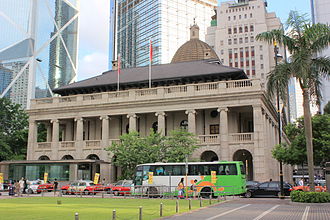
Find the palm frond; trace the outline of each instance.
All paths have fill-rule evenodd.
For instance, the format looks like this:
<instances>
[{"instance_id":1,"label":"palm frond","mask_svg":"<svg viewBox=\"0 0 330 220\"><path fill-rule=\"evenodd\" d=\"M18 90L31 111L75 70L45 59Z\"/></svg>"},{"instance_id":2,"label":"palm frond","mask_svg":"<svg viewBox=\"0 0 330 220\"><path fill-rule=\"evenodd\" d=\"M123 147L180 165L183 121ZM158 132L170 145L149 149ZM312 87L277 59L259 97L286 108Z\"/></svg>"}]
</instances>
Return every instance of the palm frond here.
<instances>
[{"instance_id":1,"label":"palm frond","mask_svg":"<svg viewBox=\"0 0 330 220\"><path fill-rule=\"evenodd\" d=\"M278 91L281 98L284 102L287 98L287 90L290 78L292 77L292 64L290 63L280 63L271 71L267 77L268 80L267 85L267 89L268 95L273 98Z\"/></svg>"},{"instance_id":2,"label":"palm frond","mask_svg":"<svg viewBox=\"0 0 330 220\"><path fill-rule=\"evenodd\" d=\"M295 39L294 39L290 37L285 34L283 29L275 29L270 31L261 33L256 36L256 40L260 41L264 41L270 44L274 44L274 42L278 43L279 45L283 45L287 47L290 52L296 49L295 44Z\"/></svg>"},{"instance_id":3,"label":"palm frond","mask_svg":"<svg viewBox=\"0 0 330 220\"><path fill-rule=\"evenodd\" d=\"M310 48L313 53L317 53L321 52L325 49L330 45L330 26L326 24L321 24L317 23L319 24L308 25L304 32L304 38L307 39L305 40L310 42Z\"/></svg>"},{"instance_id":4,"label":"palm frond","mask_svg":"<svg viewBox=\"0 0 330 220\"><path fill-rule=\"evenodd\" d=\"M302 32L304 31L303 26L310 23L310 19L308 18L308 14L305 13L300 15L298 11L290 11L288 18L286 22L286 28L291 34L291 36L297 35L300 37Z\"/></svg>"}]
</instances>

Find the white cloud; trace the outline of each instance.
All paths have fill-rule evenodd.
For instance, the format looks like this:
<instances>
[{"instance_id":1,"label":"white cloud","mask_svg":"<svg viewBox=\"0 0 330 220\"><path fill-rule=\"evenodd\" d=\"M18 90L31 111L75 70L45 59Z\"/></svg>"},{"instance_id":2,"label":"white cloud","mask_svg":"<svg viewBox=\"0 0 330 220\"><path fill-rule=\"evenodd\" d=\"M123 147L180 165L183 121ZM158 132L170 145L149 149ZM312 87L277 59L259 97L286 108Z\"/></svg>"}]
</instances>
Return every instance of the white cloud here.
<instances>
[{"instance_id":1,"label":"white cloud","mask_svg":"<svg viewBox=\"0 0 330 220\"><path fill-rule=\"evenodd\" d=\"M79 68L78 81L92 77L98 75L107 70L108 70L108 54L100 53L95 52L97 53L93 53L83 56L79 61Z\"/></svg>"},{"instance_id":2,"label":"white cloud","mask_svg":"<svg viewBox=\"0 0 330 220\"><path fill-rule=\"evenodd\" d=\"M104 71L108 69L108 62L109 28L110 6L110 0L81 0L80 3L79 31L79 47L78 80L84 79L100 74Z\"/></svg>"}]
</instances>

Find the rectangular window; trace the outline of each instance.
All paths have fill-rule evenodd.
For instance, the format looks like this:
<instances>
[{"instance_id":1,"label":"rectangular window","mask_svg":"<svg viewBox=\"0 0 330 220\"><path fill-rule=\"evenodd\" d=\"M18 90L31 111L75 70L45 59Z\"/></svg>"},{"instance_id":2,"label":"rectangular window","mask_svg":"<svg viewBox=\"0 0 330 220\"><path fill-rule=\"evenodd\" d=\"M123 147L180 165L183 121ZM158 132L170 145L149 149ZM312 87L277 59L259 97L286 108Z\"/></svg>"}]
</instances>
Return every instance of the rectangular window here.
<instances>
[{"instance_id":1,"label":"rectangular window","mask_svg":"<svg viewBox=\"0 0 330 220\"><path fill-rule=\"evenodd\" d=\"M219 134L219 124L212 124L214 125L210 125L210 134Z\"/></svg>"}]
</instances>

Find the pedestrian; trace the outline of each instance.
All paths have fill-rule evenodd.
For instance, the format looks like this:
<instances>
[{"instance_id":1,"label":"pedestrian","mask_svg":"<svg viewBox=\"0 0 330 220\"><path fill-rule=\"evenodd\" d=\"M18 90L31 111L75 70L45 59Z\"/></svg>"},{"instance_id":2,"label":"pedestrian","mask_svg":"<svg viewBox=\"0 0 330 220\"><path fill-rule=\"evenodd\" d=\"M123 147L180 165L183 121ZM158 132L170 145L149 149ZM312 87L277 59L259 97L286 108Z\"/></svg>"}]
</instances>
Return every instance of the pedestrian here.
<instances>
[{"instance_id":1,"label":"pedestrian","mask_svg":"<svg viewBox=\"0 0 330 220\"><path fill-rule=\"evenodd\" d=\"M302 178L300 179L298 184L300 185L298 186L304 186L304 180Z\"/></svg>"},{"instance_id":2,"label":"pedestrian","mask_svg":"<svg viewBox=\"0 0 330 220\"><path fill-rule=\"evenodd\" d=\"M102 185L105 185L106 181L104 177L101 182Z\"/></svg>"},{"instance_id":3,"label":"pedestrian","mask_svg":"<svg viewBox=\"0 0 330 220\"><path fill-rule=\"evenodd\" d=\"M23 176L19 182L20 188L20 196L22 194L25 186L24 180Z\"/></svg>"},{"instance_id":4,"label":"pedestrian","mask_svg":"<svg viewBox=\"0 0 330 220\"><path fill-rule=\"evenodd\" d=\"M184 178L181 178L180 182L178 184L178 188L177 186L178 190L178 198L183 199L184 197Z\"/></svg>"},{"instance_id":5,"label":"pedestrian","mask_svg":"<svg viewBox=\"0 0 330 220\"><path fill-rule=\"evenodd\" d=\"M196 178L193 182L192 186L191 184L191 189L193 192L193 198L195 199L197 195L197 188L196 183L197 185L197 181Z\"/></svg>"},{"instance_id":6,"label":"pedestrian","mask_svg":"<svg viewBox=\"0 0 330 220\"><path fill-rule=\"evenodd\" d=\"M27 180L28 179L24 178L24 185L23 190L23 194L27 194L26 193L28 186Z\"/></svg>"},{"instance_id":7,"label":"pedestrian","mask_svg":"<svg viewBox=\"0 0 330 220\"><path fill-rule=\"evenodd\" d=\"M54 191L54 195L55 197L56 193L58 187L58 183L56 178L55 177L53 185Z\"/></svg>"},{"instance_id":8,"label":"pedestrian","mask_svg":"<svg viewBox=\"0 0 330 220\"><path fill-rule=\"evenodd\" d=\"M21 193L20 190L20 184L18 180L15 180L14 185L14 196L18 195L17 196L19 197Z\"/></svg>"}]
</instances>

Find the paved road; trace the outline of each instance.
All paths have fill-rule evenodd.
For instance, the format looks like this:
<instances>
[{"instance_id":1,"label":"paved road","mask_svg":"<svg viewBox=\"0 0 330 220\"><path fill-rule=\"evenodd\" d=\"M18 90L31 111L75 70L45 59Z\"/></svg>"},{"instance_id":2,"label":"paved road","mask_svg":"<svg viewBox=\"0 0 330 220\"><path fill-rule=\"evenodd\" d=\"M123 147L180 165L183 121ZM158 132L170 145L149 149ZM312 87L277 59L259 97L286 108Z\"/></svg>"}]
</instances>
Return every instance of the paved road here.
<instances>
[{"instance_id":1,"label":"paved road","mask_svg":"<svg viewBox=\"0 0 330 220\"><path fill-rule=\"evenodd\" d=\"M284 200L274 199L255 198L251 199L240 198L203 209L186 214L170 217L165 219L176 220L228 220L278 220L330 220L330 204L303 204L291 203L289 199Z\"/></svg>"}]
</instances>

